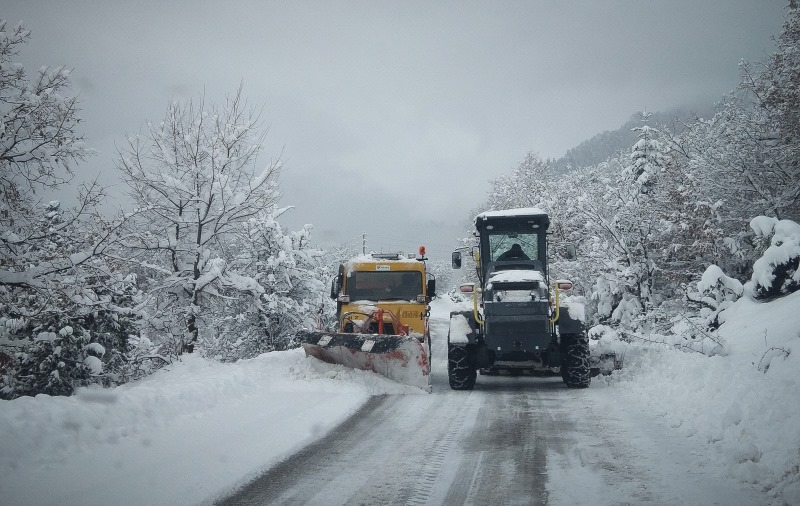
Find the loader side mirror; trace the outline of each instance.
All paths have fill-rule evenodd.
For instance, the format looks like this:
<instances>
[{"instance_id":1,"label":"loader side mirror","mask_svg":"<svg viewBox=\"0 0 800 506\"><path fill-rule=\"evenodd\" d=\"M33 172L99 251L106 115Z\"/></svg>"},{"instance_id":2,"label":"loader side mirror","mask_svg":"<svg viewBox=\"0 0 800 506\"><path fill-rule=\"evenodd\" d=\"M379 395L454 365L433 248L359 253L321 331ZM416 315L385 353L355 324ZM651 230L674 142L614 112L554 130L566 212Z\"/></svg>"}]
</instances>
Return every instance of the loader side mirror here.
<instances>
[{"instance_id":1,"label":"loader side mirror","mask_svg":"<svg viewBox=\"0 0 800 506\"><path fill-rule=\"evenodd\" d=\"M462 255L460 251L454 251L452 254L452 268L456 269L460 269L462 265Z\"/></svg>"},{"instance_id":2,"label":"loader side mirror","mask_svg":"<svg viewBox=\"0 0 800 506\"><path fill-rule=\"evenodd\" d=\"M564 251L564 256L566 260L576 260L577 258L577 251L575 245L571 243L567 243L565 246Z\"/></svg>"},{"instance_id":3,"label":"loader side mirror","mask_svg":"<svg viewBox=\"0 0 800 506\"><path fill-rule=\"evenodd\" d=\"M435 279L431 279L427 281L427 290L426 288L428 298L431 299L435 297L435 291L436 281Z\"/></svg>"}]
</instances>

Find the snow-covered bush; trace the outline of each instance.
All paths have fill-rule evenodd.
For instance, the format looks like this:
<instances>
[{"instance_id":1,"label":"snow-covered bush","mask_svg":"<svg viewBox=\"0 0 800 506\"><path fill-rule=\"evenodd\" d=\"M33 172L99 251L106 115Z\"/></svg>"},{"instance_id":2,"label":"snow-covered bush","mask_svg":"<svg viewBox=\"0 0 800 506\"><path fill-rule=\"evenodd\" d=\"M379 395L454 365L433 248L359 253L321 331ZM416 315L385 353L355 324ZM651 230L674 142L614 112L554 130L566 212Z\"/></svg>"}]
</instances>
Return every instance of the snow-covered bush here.
<instances>
[{"instance_id":1,"label":"snow-covered bush","mask_svg":"<svg viewBox=\"0 0 800 506\"><path fill-rule=\"evenodd\" d=\"M745 286L755 299L768 299L789 294L800 289L800 224L790 220L781 220L764 216L760 216L751 220L750 225L758 237L770 240L770 245L753 266L753 274L751 279Z\"/></svg>"},{"instance_id":2,"label":"snow-covered bush","mask_svg":"<svg viewBox=\"0 0 800 506\"><path fill-rule=\"evenodd\" d=\"M96 349L90 348L88 333L80 328L76 329L68 325L61 326L57 321L37 333L32 345L26 347L25 351L17 353L18 366L12 377L0 385L0 395L4 398L12 398L24 395L46 394L51 395L71 395L75 388L90 384L92 375L101 373L102 369Z\"/></svg>"},{"instance_id":3,"label":"snow-covered bush","mask_svg":"<svg viewBox=\"0 0 800 506\"><path fill-rule=\"evenodd\" d=\"M700 317L704 320L706 329L711 330L718 328L720 323L718 319L719 314L730 306L743 295L743 287L741 282L724 274L721 268L715 265L711 265L706 270L696 285L697 290L687 290L687 300L700 305Z\"/></svg>"}]
</instances>

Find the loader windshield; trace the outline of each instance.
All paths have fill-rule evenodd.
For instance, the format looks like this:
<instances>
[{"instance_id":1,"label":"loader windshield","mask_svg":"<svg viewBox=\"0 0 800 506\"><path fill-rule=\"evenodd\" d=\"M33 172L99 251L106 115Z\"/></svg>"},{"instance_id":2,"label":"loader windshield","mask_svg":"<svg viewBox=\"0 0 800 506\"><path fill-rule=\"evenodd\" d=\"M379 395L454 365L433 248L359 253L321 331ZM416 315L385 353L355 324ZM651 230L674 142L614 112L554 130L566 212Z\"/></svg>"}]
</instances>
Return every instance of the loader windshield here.
<instances>
[{"instance_id":1,"label":"loader windshield","mask_svg":"<svg viewBox=\"0 0 800 506\"><path fill-rule=\"evenodd\" d=\"M366 300L370 301L385 300L400 300L415 301L418 295L423 294L422 275L419 271L381 271L377 272L361 271L355 271L350 273L346 279L345 293L349 296L351 301Z\"/></svg>"},{"instance_id":2,"label":"loader windshield","mask_svg":"<svg viewBox=\"0 0 800 506\"><path fill-rule=\"evenodd\" d=\"M518 233L500 232L490 234L488 238L489 239L490 261L534 260L538 259L538 233Z\"/></svg>"}]
</instances>

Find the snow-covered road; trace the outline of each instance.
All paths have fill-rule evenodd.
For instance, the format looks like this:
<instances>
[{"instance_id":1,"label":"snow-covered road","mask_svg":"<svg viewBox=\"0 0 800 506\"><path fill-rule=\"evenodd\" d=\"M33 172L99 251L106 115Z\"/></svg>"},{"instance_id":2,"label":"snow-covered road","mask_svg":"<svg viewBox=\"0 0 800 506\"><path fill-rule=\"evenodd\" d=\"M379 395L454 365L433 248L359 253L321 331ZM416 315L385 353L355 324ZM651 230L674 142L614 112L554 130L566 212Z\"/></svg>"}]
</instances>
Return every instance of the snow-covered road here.
<instances>
[{"instance_id":1,"label":"snow-covered road","mask_svg":"<svg viewBox=\"0 0 800 506\"><path fill-rule=\"evenodd\" d=\"M432 303L433 393L395 383L375 374L327 364L305 356L301 350L271 353L227 365L192 354L144 379L110 389L82 388L72 397L35 396L0 402L0 504L18 506L209 505L242 490L229 504L540 504L563 505L614 504L719 504L800 505L798 371L800 353L791 353L800 327L800 292L767 305L741 300L721 330L728 342L729 355L711 357L664 347L638 346L627 351L624 369L609 378L595 378L588 390L567 390L558 378L479 376L474 392L452 392L447 385L445 355L448 313L454 306L445 298ZM765 355L764 346L787 351L782 355Z\"/></svg>"},{"instance_id":2,"label":"snow-covered road","mask_svg":"<svg viewBox=\"0 0 800 506\"><path fill-rule=\"evenodd\" d=\"M589 390L568 390L558 378L480 376L474 392L454 392L447 385L445 355L447 320L440 318L433 320L433 395L388 395L373 397L361 410L318 441L266 473L220 504L231 505L295 504L327 505L354 504L543 504L560 505L593 504L605 505L636 504L737 505L768 504L771 500L753 488L715 474L715 470L708 468L700 452L644 412L628 409L614 397L619 391L598 380Z\"/></svg>"}]
</instances>

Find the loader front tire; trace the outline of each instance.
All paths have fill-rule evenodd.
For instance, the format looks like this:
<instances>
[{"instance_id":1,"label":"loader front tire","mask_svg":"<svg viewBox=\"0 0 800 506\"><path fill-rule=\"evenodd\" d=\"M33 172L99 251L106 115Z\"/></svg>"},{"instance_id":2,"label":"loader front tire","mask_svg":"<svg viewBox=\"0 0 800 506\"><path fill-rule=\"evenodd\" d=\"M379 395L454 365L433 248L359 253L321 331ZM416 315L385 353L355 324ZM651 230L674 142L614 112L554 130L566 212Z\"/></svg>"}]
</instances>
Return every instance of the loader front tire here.
<instances>
[{"instance_id":1,"label":"loader front tire","mask_svg":"<svg viewBox=\"0 0 800 506\"><path fill-rule=\"evenodd\" d=\"M589 387L591 380L589 339L585 332L577 334L562 334L561 337L562 344L561 349L562 358L561 373L564 383L570 388L585 388Z\"/></svg>"},{"instance_id":2,"label":"loader front tire","mask_svg":"<svg viewBox=\"0 0 800 506\"><path fill-rule=\"evenodd\" d=\"M470 358L470 351L467 346L461 346L448 344L448 376L451 389L456 390L473 390L476 380L476 371L472 366Z\"/></svg>"}]
</instances>

